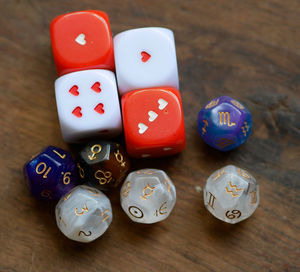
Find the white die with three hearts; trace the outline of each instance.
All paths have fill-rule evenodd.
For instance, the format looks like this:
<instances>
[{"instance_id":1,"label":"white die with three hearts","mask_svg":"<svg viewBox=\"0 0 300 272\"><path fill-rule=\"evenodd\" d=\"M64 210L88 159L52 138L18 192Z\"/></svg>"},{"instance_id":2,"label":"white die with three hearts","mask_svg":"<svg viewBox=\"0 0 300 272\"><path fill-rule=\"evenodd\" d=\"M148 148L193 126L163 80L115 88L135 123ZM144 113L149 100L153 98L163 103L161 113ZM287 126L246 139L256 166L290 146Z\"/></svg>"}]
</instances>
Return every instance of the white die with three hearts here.
<instances>
[{"instance_id":1,"label":"white die with three hearts","mask_svg":"<svg viewBox=\"0 0 300 272\"><path fill-rule=\"evenodd\" d=\"M129 30L118 34L114 37L114 48L116 71L119 91L121 95L135 89L164 86L177 88L179 90L178 73L174 35L172 31L166 28L156 27L150 27L146 28L142 28Z\"/></svg>"},{"instance_id":2,"label":"white die with three hearts","mask_svg":"<svg viewBox=\"0 0 300 272\"><path fill-rule=\"evenodd\" d=\"M61 129L63 137L66 142L75 142L94 136L98 136L107 138L116 136L122 132L122 124L119 100L115 76L113 72L106 70L96 69L88 70L70 73L60 77L55 82L55 90L58 113Z\"/></svg>"}]
</instances>

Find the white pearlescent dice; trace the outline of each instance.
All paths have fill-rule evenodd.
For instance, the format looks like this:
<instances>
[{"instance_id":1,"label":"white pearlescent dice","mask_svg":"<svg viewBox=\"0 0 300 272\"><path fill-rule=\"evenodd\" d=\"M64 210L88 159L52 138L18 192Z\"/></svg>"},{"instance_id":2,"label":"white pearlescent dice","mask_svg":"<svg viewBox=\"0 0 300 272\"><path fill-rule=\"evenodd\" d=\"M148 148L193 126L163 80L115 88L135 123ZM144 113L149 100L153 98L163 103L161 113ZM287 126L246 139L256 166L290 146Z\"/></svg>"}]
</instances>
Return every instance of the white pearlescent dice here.
<instances>
[{"instance_id":1,"label":"white pearlescent dice","mask_svg":"<svg viewBox=\"0 0 300 272\"><path fill-rule=\"evenodd\" d=\"M59 77L55 82L55 90L57 107L60 124L63 137L66 142L77 142L92 137L97 137L108 138L113 137L121 133L122 129L122 122L117 88L115 75L112 71L97 69L92 69L83 71L75 72Z\"/></svg>"},{"instance_id":2,"label":"white pearlescent dice","mask_svg":"<svg viewBox=\"0 0 300 272\"><path fill-rule=\"evenodd\" d=\"M155 169L143 169L137 171L131 172L127 177L123 184L120 194L121 201L121 205L126 214L135 222L149 224L161 221L167 218L170 214L176 202L176 190L174 185L171 180L164 171Z\"/></svg>"},{"instance_id":3,"label":"white pearlescent dice","mask_svg":"<svg viewBox=\"0 0 300 272\"><path fill-rule=\"evenodd\" d=\"M259 187L254 177L244 170L232 165L229 165L216 171L208 178L204 190L204 203L206 208L217 218L228 223L234 224L250 217L257 207L259 203Z\"/></svg>"},{"instance_id":4,"label":"white pearlescent dice","mask_svg":"<svg viewBox=\"0 0 300 272\"><path fill-rule=\"evenodd\" d=\"M129 30L118 34L114 37L114 48L116 71L119 91L121 95L135 89L164 86L179 89L178 73L174 35L172 31L166 28L156 27L149 27L147 28L142 28Z\"/></svg>"},{"instance_id":5,"label":"white pearlescent dice","mask_svg":"<svg viewBox=\"0 0 300 272\"><path fill-rule=\"evenodd\" d=\"M69 193L62 197L56 206L56 220L58 227L65 236L72 240L85 243L91 242L101 236L108 228L112 221L112 210L110 200L100 191L92 187L82 185L74 188Z\"/></svg>"}]
</instances>

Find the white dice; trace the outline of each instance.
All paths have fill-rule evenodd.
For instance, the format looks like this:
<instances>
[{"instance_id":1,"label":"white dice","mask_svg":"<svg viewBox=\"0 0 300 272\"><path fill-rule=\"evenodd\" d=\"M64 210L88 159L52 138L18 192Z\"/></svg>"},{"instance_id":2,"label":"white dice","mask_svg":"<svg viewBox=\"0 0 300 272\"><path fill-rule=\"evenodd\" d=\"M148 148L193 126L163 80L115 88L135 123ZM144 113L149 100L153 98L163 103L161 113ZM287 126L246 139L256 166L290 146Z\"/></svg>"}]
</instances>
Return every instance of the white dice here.
<instances>
[{"instance_id":1,"label":"white dice","mask_svg":"<svg viewBox=\"0 0 300 272\"><path fill-rule=\"evenodd\" d=\"M61 129L63 137L66 142L76 142L91 137L98 136L106 138L115 136L121 133L122 129L122 124L118 94L115 76L113 72L107 70L94 69L70 73L59 78L55 82L55 90L58 113Z\"/></svg>"},{"instance_id":2,"label":"white dice","mask_svg":"<svg viewBox=\"0 0 300 272\"><path fill-rule=\"evenodd\" d=\"M117 34L114 38L114 47L116 71L119 90L120 94L122 95L132 90L141 88L156 87L164 86L169 87L179 88L178 75L175 44L173 32L169 29L157 27L149 27L130 30Z\"/></svg>"},{"instance_id":3,"label":"white dice","mask_svg":"<svg viewBox=\"0 0 300 272\"><path fill-rule=\"evenodd\" d=\"M121 205L126 214L135 222L149 224L161 221L167 218L170 214L176 202L176 190L174 185L170 179L164 171L155 169L143 169L130 173L124 182L120 193Z\"/></svg>"},{"instance_id":4,"label":"white dice","mask_svg":"<svg viewBox=\"0 0 300 272\"><path fill-rule=\"evenodd\" d=\"M259 187L255 179L246 171L232 165L230 165L214 172L207 180L204 190L204 203L207 209L217 218L231 224L237 223L251 216L259 204Z\"/></svg>"},{"instance_id":5,"label":"white dice","mask_svg":"<svg viewBox=\"0 0 300 272\"><path fill-rule=\"evenodd\" d=\"M108 228L112 220L112 210L110 200L100 191L94 188L83 185L74 188L67 194L61 198L56 207L55 211L57 224L62 233L70 239L73 240L86 243L94 240L101 236Z\"/></svg>"}]
</instances>

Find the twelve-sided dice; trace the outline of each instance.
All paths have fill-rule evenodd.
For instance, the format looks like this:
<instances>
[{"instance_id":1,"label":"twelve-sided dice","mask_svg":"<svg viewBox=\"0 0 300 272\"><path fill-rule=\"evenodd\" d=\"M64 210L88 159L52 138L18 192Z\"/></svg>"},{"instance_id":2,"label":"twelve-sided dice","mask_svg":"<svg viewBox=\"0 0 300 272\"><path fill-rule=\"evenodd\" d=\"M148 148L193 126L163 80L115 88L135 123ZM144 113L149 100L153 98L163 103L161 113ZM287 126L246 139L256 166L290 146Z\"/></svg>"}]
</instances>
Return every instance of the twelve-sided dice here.
<instances>
[{"instance_id":1,"label":"twelve-sided dice","mask_svg":"<svg viewBox=\"0 0 300 272\"><path fill-rule=\"evenodd\" d=\"M63 197L61 198L56 207L55 211L57 224L62 233L70 239L80 242L88 243L94 240L101 236L108 228L112 220L112 211L109 199L100 191L94 188L83 185L76 187Z\"/></svg>"},{"instance_id":2,"label":"twelve-sided dice","mask_svg":"<svg viewBox=\"0 0 300 272\"><path fill-rule=\"evenodd\" d=\"M176 192L175 187L170 179L164 171L155 169L143 169L141 170L135 171L129 174L122 186L120 195L121 199L121 205L126 214L135 222L149 224L161 221L167 218L171 212L176 202Z\"/></svg>"},{"instance_id":3,"label":"twelve-sided dice","mask_svg":"<svg viewBox=\"0 0 300 272\"><path fill-rule=\"evenodd\" d=\"M204 190L204 203L207 209L217 218L221 220L232 224L237 223L251 216L259 204L259 187L255 179L246 171L232 165L230 165L214 172L207 180Z\"/></svg>"},{"instance_id":4,"label":"twelve-sided dice","mask_svg":"<svg viewBox=\"0 0 300 272\"><path fill-rule=\"evenodd\" d=\"M95 70L89 70L71 73L58 78L55 83L55 90L58 113L63 137L66 142L75 142L88 137L95 136L110 137L118 135L122 130L122 125L119 101L115 77L114 73L110 71L93 69Z\"/></svg>"},{"instance_id":5,"label":"twelve-sided dice","mask_svg":"<svg viewBox=\"0 0 300 272\"><path fill-rule=\"evenodd\" d=\"M136 89L161 86L168 86L178 89L179 87L176 54L175 44L173 32L169 29L157 27L150 27L148 28L132 29L118 34L114 38L115 62L119 91L121 95Z\"/></svg>"}]
</instances>

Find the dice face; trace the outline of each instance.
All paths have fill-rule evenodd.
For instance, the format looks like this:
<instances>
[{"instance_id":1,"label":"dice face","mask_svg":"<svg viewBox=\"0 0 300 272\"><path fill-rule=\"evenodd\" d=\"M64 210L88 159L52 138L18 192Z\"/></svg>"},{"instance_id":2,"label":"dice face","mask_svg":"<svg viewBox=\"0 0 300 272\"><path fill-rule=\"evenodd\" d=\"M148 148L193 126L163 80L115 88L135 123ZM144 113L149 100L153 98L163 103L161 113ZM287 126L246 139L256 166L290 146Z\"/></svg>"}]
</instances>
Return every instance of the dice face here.
<instances>
[{"instance_id":1,"label":"dice face","mask_svg":"<svg viewBox=\"0 0 300 272\"><path fill-rule=\"evenodd\" d=\"M110 201L101 191L88 186L82 185L76 187L67 194L61 198L56 207L55 214L56 212L56 220L58 227L65 236L72 240L85 243L91 242L101 236L108 228L112 221L112 210Z\"/></svg>"},{"instance_id":2,"label":"dice face","mask_svg":"<svg viewBox=\"0 0 300 272\"><path fill-rule=\"evenodd\" d=\"M71 73L57 79L55 83L55 90L57 106L61 129L64 140L68 142L76 142L86 138L99 136L100 137L112 137L121 133L122 129L122 123L117 88L114 73L106 70L90 70Z\"/></svg>"},{"instance_id":3,"label":"dice face","mask_svg":"<svg viewBox=\"0 0 300 272\"><path fill-rule=\"evenodd\" d=\"M134 157L154 157L170 155L180 152L185 148L185 134L183 114L181 100L179 92L175 89L171 88L154 88L150 89L143 89L134 91L127 94L122 97L122 103L123 123L127 149L128 154Z\"/></svg>"},{"instance_id":4,"label":"dice face","mask_svg":"<svg viewBox=\"0 0 300 272\"><path fill-rule=\"evenodd\" d=\"M119 91L121 95L133 90L143 88L163 86L175 87L177 90L179 87L175 44L173 32L170 29L155 27L154 27L129 30L121 33L114 37L114 43L116 70Z\"/></svg>"},{"instance_id":5,"label":"dice face","mask_svg":"<svg viewBox=\"0 0 300 272\"><path fill-rule=\"evenodd\" d=\"M250 134L252 129L252 118L250 113L243 104L227 96L223 96L215 99L210 102L199 112L198 119L198 130L200 135L207 144L221 151L227 151L238 147L246 141Z\"/></svg>"},{"instance_id":6,"label":"dice face","mask_svg":"<svg viewBox=\"0 0 300 272\"><path fill-rule=\"evenodd\" d=\"M54 19L51 23L50 29L53 53L57 69L59 76L72 72L90 69L103 69L114 70L114 59L112 38L107 14L101 11L82 11L65 14Z\"/></svg>"},{"instance_id":7,"label":"dice face","mask_svg":"<svg viewBox=\"0 0 300 272\"><path fill-rule=\"evenodd\" d=\"M93 141L82 148L79 152L77 158L77 165L80 177L82 181L90 185L102 190L108 190L117 187L125 178L127 174L130 167L130 162L128 157L126 153L120 144L104 141Z\"/></svg>"},{"instance_id":8,"label":"dice face","mask_svg":"<svg viewBox=\"0 0 300 272\"><path fill-rule=\"evenodd\" d=\"M228 223L234 224L250 217L257 207L259 203L259 187L255 179L246 171L232 165L230 165L214 172L207 180L204 190L204 203L206 208L217 218Z\"/></svg>"},{"instance_id":9,"label":"dice face","mask_svg":"<svg viewBox=\"0 0 300 272\"><path fill-rule=\"evenodd\" d=\"M130 173L124 182L120 193L121 205L126 214L135 222L149 224L161 221L167 218L170 214L175 205L176 199L176 190L174 185L170 179L164 171L155 169L143 169Z\"/></svg>"},{"instance_id":10,"label":"dice face","mask_svg":"<svg viewBox=\"0 0 300 272\"><path fill-rule=\"evenodd\" d=\"M48 201L51 200L57 200L62 196L70 191L77 183L77 171L73 160L70 154L66 151L56 147L52 146L47 146L41 153L34 157L29 161L25 163L24 167L24 171L25 179L27 183L29 189L32 195L39 199Z\"/></svg>"}]
</instances>

